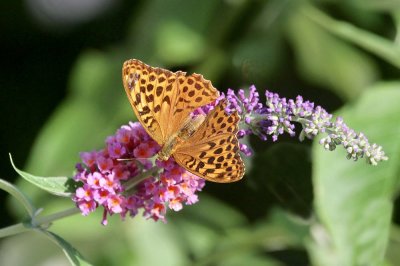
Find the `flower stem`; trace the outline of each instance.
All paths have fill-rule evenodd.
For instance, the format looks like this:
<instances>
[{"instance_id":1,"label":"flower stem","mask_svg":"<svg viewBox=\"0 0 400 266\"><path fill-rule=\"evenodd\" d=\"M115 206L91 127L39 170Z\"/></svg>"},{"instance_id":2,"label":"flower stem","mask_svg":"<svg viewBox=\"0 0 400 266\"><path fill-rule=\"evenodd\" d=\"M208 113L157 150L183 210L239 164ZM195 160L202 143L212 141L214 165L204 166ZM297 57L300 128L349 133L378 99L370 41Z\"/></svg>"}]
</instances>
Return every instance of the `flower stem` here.
<instances>
[{"instance_id":1,"label":"flower stem","mask_svg":"<svg viewBox=\"0 0 400 266\"><path fill-rule=\"evenodd\" d=\"M70 216L78 213L81 211L76 207L75 207L59 212L46 216L40 217L34 217L31 222L31 223L33 227L38 227L42 225L46 225L52 222L68 216Z\"/></svg>"},{"instance_id":2,"label":"flower stem","mask_svg":"<svg viewBox=\"0 0 400 266\"><path fill-rule=\"evenodd\" d=\"M20 223L13 225L0 229L0 238L1 238L9 236L14 235L28 231L32 228L31 227L29 224L25 223Z\"/></svg>"},{"instance_id":3,"label":"flower stem","mask_svg":"<svg viewBox=\"0 0 400 266\"><path fill-rule=\"evenodd\" d=\"M70 216L74 214L79 213L79 209L75 207L63 211L46 216L40 217L32 217L30 221L23 222L0 229L0 238L6 237L9 236L14 235L28 231L32 229L41 227L41 226L50 224L52 222L68 216Z\"/></svg>"}]
</instances>

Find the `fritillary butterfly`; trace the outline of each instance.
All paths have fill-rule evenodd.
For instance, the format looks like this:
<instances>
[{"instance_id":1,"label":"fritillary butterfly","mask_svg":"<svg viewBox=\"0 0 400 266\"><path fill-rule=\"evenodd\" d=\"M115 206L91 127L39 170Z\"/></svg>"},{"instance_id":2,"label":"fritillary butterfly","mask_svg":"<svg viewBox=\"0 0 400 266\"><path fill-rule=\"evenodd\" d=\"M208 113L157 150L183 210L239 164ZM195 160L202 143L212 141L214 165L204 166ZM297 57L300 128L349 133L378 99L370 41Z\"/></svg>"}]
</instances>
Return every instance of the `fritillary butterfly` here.
<instances>
[{"instance_id":1,"label":"fritillary butterfly","mask_svg":"<svg viewBox=\"0 0 400 266\"><path fill-rule=\"evenodd\" d=\"M123 65L122 73L124 87L130 102L138 119L149 134L162 148L158 155L159 159L166 160L172 155L176 162L190 172L207 180L222 183L232 182L240 180L244 174L244 165L239 153L237 136L239 116L236 112L229 115L225 113L226 100L222 100L207 116L201 115L191 116L192 112L197 108L213 102L218 98L219 92L212 85L210 81L204 79L202 75L194 74L187 76L185 72L178 71L174 73L165 69L151 67L136 59L126 61Z\"/></svg>"}]
</instances>

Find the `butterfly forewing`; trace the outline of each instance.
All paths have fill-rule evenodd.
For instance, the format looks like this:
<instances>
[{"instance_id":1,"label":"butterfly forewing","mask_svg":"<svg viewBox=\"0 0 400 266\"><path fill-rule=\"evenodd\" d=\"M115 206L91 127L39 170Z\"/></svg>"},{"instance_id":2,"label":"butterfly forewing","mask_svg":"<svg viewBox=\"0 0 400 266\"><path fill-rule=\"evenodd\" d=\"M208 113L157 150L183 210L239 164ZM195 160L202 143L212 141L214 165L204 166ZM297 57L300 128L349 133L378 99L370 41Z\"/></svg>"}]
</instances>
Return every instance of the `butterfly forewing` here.
<instances>
[{"instance_id":1,"label":"butterfly forewing","mask_svg":"<svg viewBox=\"0 0 400 266\"><path fill-rule=\"evenodd\" d=\"M155 92L159 82L162 89L166 87L167 78L173 75L173 73L167 70L157 69L150 68L150 67L138 60L127 60L123 66L123 84L128 97L136 116L141 123L152 138L162 145L166 137L165 128L163 128L160 119L160 114L159 110L161 107L161 101Z\"/></svg>"},{"instance_id":2,"label":"butterfly forewing","mask_svg":"<svg viewBox=\"0 0 400 266\"><path fill-rule=\"evenodd\" d=\"M244 174L244 164L239 154L238 141L236 135L238 129L237 125L240 117L235 113L228 115L225 112L226 102L222 101L207 117L205 121L193 135L184 143L179 146L173 155L176 161L190 172L206 179L210 181L222 183L232 182L240 180Z\"/></svg>"},{"instance_id":3,"label":"butterfly forewing","mask_svg":"<svg viewBox=\"0 0 400 266\"><path fill-rule=\"evenodd\" d=\"M195 74L188 76L183 72L179 71L174 73L164 69L151 67L138 60L133 59L125 62L123 66L123 81L126 92L137 117L151 137L161 145L163 145L167 139L178 132L191 113L197 108L215 101L219 95L217 90L212 86L210 81L204 79L201 75Z\"/></svg>"},{"instance_id":4,"label":"butterfly forewing","mask_svg":"<svg viewBox=\"0 0 400 266\"><path fill-rule=\"evenodd\" d=\"M204 79L202 75L197 74L193 74L187 77L181 76L178 78L176 94L175 108L169 117L170 121L168 123L172 125L169 128L169 134L171 135L176 132L176 128L180 129L192 112L196 109L205 105L209 104L213 102L219 97L219 93L212 85L210 81Z\"/></svg>"}]
</instances>

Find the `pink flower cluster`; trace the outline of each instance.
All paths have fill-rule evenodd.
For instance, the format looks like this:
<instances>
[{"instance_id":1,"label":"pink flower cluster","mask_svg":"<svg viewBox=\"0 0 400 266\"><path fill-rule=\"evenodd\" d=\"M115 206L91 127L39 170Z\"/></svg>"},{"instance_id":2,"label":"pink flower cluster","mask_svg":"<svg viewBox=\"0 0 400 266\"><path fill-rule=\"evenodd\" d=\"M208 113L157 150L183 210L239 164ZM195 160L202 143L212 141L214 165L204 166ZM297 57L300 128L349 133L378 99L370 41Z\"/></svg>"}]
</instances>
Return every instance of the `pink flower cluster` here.
<instances>
[{"instance_id":1,"label":"pink flower cluster","mask_svg":"<svg viewBox=\"0 0 400 266\"><path fill-rule=\"evenodd\" d=\"M198 198L195 193L203 188L206 182L202 179L188 172L177 164L171 158L167 161L156 161L155 166L150 159L159 151L160 147L147 133L139 123L129 123L129 125L122 126L115 135L107 138L106 143L106 148L100 151L86 152L81 153L82 163L77 164L77 172L73 179L83 184L76 191L73 198L83 215L87 215L99 207L104 207L102 224L107 224L107 215L119 214L123 220L127 214L133 217L142 209L145 217L156 221L160 219L164 222L167 208L177 211L182 209L183 204L192 204L197 202Z\"/></svg>"}]
</instances>

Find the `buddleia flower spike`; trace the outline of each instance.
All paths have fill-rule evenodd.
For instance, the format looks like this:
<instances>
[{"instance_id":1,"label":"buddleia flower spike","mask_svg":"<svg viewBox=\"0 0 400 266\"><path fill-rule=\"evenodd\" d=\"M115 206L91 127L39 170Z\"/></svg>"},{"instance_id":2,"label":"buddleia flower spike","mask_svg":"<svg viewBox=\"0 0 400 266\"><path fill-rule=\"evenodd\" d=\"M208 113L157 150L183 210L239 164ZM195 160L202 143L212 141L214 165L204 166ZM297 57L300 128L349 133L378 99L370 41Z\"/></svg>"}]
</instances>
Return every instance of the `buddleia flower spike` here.
<instances>
[{"instance_id":1,"label":"buddleia flower spike","mask_svg":"<svg viewBox=\"0 0 400 266\"><path fill-rule=\"evenodd\" d=\"M320 106L315 106L314 102L306 101L299 95L294 99L290 99L282 98L276 93L271 92L267 90L265 93L267 103L263 104L259 101L259 94L254 85L249 88L249 94L246 98L244 91L240 89L237 94L232 90L228 90L226 97L230 104L227 109L228 112L236 111L241 115L243 123L238 135L240 137L252 134L259 136L262 140L266 140L270 136L273 141L277 141L279 136L286 133L292 136L296 136L295 127L295 123L301 124L301 130L298 135L301 142L304 138L312 139L321 133L326 135L318 142L327 150L334 151L337 146L341 146L346 150L348 159L358 160L360 158L365 158L368 164L375 165L382 161L389 160L385 154L382 147L376 144L370 144L364 133L358 133L349 127L344 123L343 118L338 117L333 121L333 115L328 113L325 109Z\"/></svg>"}]
</instances>

